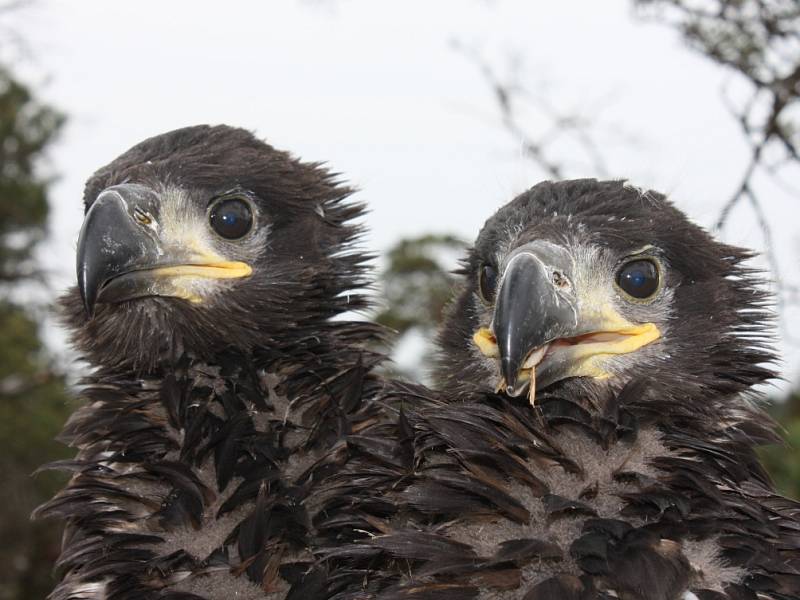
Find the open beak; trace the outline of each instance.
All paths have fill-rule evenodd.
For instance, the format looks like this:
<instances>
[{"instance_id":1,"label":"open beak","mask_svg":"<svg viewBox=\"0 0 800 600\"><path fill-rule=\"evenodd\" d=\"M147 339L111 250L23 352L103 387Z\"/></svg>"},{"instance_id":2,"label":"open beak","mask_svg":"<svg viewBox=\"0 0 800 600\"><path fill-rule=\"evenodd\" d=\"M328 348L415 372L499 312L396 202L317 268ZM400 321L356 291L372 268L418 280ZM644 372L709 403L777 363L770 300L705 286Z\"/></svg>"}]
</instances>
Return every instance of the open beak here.
<instances>
[{"instance_id":1,"label":"open beak","mask_svg":"<svg viewBox=\"0 0 800 600\"><path fill-rule=\"evenodd\" d=\"M507 265L499 286L491 328L481 328L473 336L474 341L483 354L499 359L502 379L497 387L513 397L520 396L527 388L532 404L537 386L541 389L557 381L570 377L583 376L608 379L612 373L604 368L604 357L632 352L658 339L661 334L654 323L634 324L623 318L613 307L610 299L598 301L598 293L591 299L592 290L574 290L571 283L572 263L565 251L546 247L544 253L533 248L524 248L511 258ZM596 307L581 311L582 306Z\"/></svg>"},{"instance_id":2,"label":"open beak","mask_svg":"<svg viewBox=\"0 0 800 600\"><path fill-rule=\"evenodd\" d=\"M194 251L176 244L165 243L161 238L163 234L155 220L159 199L155 191L146 186L137 184L120 184L104 190L87 211L79 237L77 253L77 272L78 286L88 317L93 317L98 302L114 303L149 296L171 296L193 301L200 300L188 291L184 280L201 278L226 279L249 276L253 270L245 263L226 260L211 251Z\"/></svg>"}]
</instances>

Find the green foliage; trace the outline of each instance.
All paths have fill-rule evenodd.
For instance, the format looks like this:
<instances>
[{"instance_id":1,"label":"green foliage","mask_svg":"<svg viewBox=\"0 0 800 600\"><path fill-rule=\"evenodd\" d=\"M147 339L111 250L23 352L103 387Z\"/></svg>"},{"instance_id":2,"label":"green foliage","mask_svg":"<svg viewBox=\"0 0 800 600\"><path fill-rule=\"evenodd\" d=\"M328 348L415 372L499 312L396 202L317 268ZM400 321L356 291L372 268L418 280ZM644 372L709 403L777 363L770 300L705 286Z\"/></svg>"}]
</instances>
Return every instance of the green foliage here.
<instances>
[{"instance_id":1,"label":"green foliage","mask_svg":"<svg viewBox=\"0 0 800 600\"><path fill-rule=\"evenodd\" d=\"M40 343L36 323L20 308L3 301L0 305L0 435L4 449L0 457L0 470L3 474L3 484L0 488L0 537L3 541L0 551L0 600L43 598L52 587L51 570L60 546L60 527L45 522L31 523L29 516L33 509L51 496L64 482L62 477L49 473L32 477L32 473L42 464L68 455L67 449L54 440L70 411L63 378L55 375L46 363Z\"/></svg>"},{"instance_id":2,"label":"green foliage","mask_svg":"<svg viewBox=\"0 0 800 600\"><path fill-rule=\"evenodd\" d=\"M432 332L438 324L444 307L452 294L453 278L447 267L455 257L460 255L466 246L464 241L452 235L427 234L419 237L402 239L387 254L388 264L381 276L381 281L386 307L376 318L378 322L391 328L402 334L413 328L418 328L426 332Z\"/></svg>"},{"instance_id":3,"label":"green foliage","mask_svg":"<svg viewBox=\"0 0 800 600\"><path fill-rule=\"evenodd\" d=\"M27 87L14 79L8 70L0 67L0 282L14 281L34 274L31 253L33 247L44 235L48 209L46 193L49 182L35 174L37 161L62 124L63 116L51 108L36 101Z\"/></svg>"},{"instance_id":4,"label":"green foliage","mask_svg":"<svg viewBox=\"0 0 800 600\"><path fill-rule=\"evenodd\" d=\"M773 414L782 426L786 444L782 446L775 446L764 449L761 454L763 460L777 487L783 494L800 500L800 391L793 393L785 402L775 404L773 408Z\"/></svg>"},{"instance_id":5,"label":"green foliage","mask_svg":"<svg viewBox=\"0 0 800 600\"><path fill-rule=\"evenodd\" d=\"M14 79L8 70L0 67L0 285L0 438L4 444L0 462L3 484L0 488L0 540L0 600L30 600L42 598L53 588L51 572L60 544L60 528L51 523L31 523L29 516L32 510L50 497L63 482L63 478L48 473L32 478L32 473L42 464L68 455L68 451L54 440L70 411L64 379L54 371L41 342L38 324L26 308L14 304L6 297L16 287L27 282L36 274L32 254L35 245L44 236L48 211L47 194L48 181L36 172L42 153L54 138L63 120L62 116L51 108L37 102L28 88Z\"/></svg>"},{"instance_id":6,"label":"green foliage","mask_svg":"<svg viewBox=\"0 0 800 600\"><path fill-rule=\"evenodd\" d=\"M404 377L417 381L426 381L433 348L432 342L444 308L453 295L454 279L450 270L462 253L467 243L453 235L427 234L418 237L402 239L390 249L387 255L387 265L380 277L385 309L376 316L375 320L399 333L398 346L409 334L416 333L422 340L412 365L408 361L387 369L387 374L397 377Z\"/></svg>"}]
</instances>

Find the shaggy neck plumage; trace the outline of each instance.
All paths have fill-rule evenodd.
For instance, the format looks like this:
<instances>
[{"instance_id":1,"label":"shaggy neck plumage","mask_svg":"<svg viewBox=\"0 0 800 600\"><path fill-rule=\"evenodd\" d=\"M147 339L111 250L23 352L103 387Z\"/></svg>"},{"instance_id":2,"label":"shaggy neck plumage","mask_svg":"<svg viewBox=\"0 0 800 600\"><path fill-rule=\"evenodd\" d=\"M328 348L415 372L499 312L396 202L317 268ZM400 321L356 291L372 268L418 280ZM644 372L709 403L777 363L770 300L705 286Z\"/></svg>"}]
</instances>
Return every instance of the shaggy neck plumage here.
<instances>
[{"instance_id":1,"label":"shaggy neck plumage","mask_svg":"<svg viewBox=\"0 0 800 600\"><path fill-rule=\"evenodd\" d=\"M352 598L436 597L437 590L446 589L455 598L478 598L482 600L538 600L618 597L675 600L691 589L698 597L734 599L754 597L753 588L764 592L764 598L789 598L797 588L792 569L797 560L796 521L800 507L776 495L755 453L755 445L775 440L770 420L736 396L728 398L737 406L723 415L697 415L683 398L672 396L666 382L643 378L631 381L602 405L576 395L565 386L543 392L533 409L526 400L479 392L453 403L447 390L438 395L422 388L396 387L396 397L411 407L392 432L380 431L359 438L357 458L341 477L354 490L380 490L352 493L353 534L350 544L332 543L325 553L339 577L337 590L349 584ZM383 483L387 469L393 473L391 486ZM396 440L388 453L385 439Z\"/></svg>"}]
</instances>

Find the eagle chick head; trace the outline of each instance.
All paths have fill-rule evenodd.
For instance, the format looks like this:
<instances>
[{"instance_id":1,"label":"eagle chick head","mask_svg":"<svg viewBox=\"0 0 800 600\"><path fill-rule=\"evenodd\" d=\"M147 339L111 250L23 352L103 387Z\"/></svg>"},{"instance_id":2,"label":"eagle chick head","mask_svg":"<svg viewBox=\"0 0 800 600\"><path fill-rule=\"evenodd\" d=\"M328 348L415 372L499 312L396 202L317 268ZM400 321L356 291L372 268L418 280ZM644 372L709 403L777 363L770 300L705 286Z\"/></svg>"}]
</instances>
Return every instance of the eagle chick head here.
<instances>
[{"instance_id":1,"label":"eagle chick head","mask_svg":"<svg viewBox=\"0 0 800 600\"><path fill-rule=\"evenodd\" d=\"M534 400L537 394L573 391L599 404L634 380L649 380L666 398L693 399L695 409L703 404L697 400L741 392L770 377L769 300L755 272L743 264L751 253L716 241L657 192L640 190L621 181L574 180L541 183L508 203L487 221L462 266L462 290L450 308L439 337L440 353L437 374L442 386L461 394L487 389ZM702 408L713 411L713 401Z\"/></svg>"},{"instance_id":2,"label":"eagle chick head","mask_svg":"<svg viewBox=\"0 0 800 600\"><path fill-rule=\"evenodd\" d=\"M310 330L343 311L363 308L365 300L352 290L363 286L365 257L351 248L360 231L351 221L361 215L364 207L346 200L351 191L318 164L304 163L237 128L204 125L175 130L141 142L98 171L88 181L84 194L85 218L78 243L77 286L68 291L60 302L77 346L93 364L148 369L188 352L199 357L229 347L245 351L258 343L279 344L287 336Z\"/></svg>"}]
</instances>

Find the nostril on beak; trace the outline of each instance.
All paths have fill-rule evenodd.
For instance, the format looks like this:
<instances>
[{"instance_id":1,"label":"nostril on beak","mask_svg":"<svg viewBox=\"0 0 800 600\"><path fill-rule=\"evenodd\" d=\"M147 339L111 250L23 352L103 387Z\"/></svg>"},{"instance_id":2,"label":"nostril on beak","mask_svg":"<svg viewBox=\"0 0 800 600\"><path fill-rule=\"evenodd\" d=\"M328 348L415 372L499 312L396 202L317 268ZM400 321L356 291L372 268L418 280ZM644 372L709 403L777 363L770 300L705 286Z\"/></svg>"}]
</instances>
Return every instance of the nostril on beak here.
<instances>
[{"instance_id":1,"label":"nostril on beak","mask_svg":"<svg viewBox=\"0 0 800 600\"><path fill-rule=\"evenodd\" d=\"M570 287L570 283L568 278L564 274L559 271L553 271L552 275L552 279L553 283L557 288L562 289L566 289Z\"/></svg>"}]
</instances>

